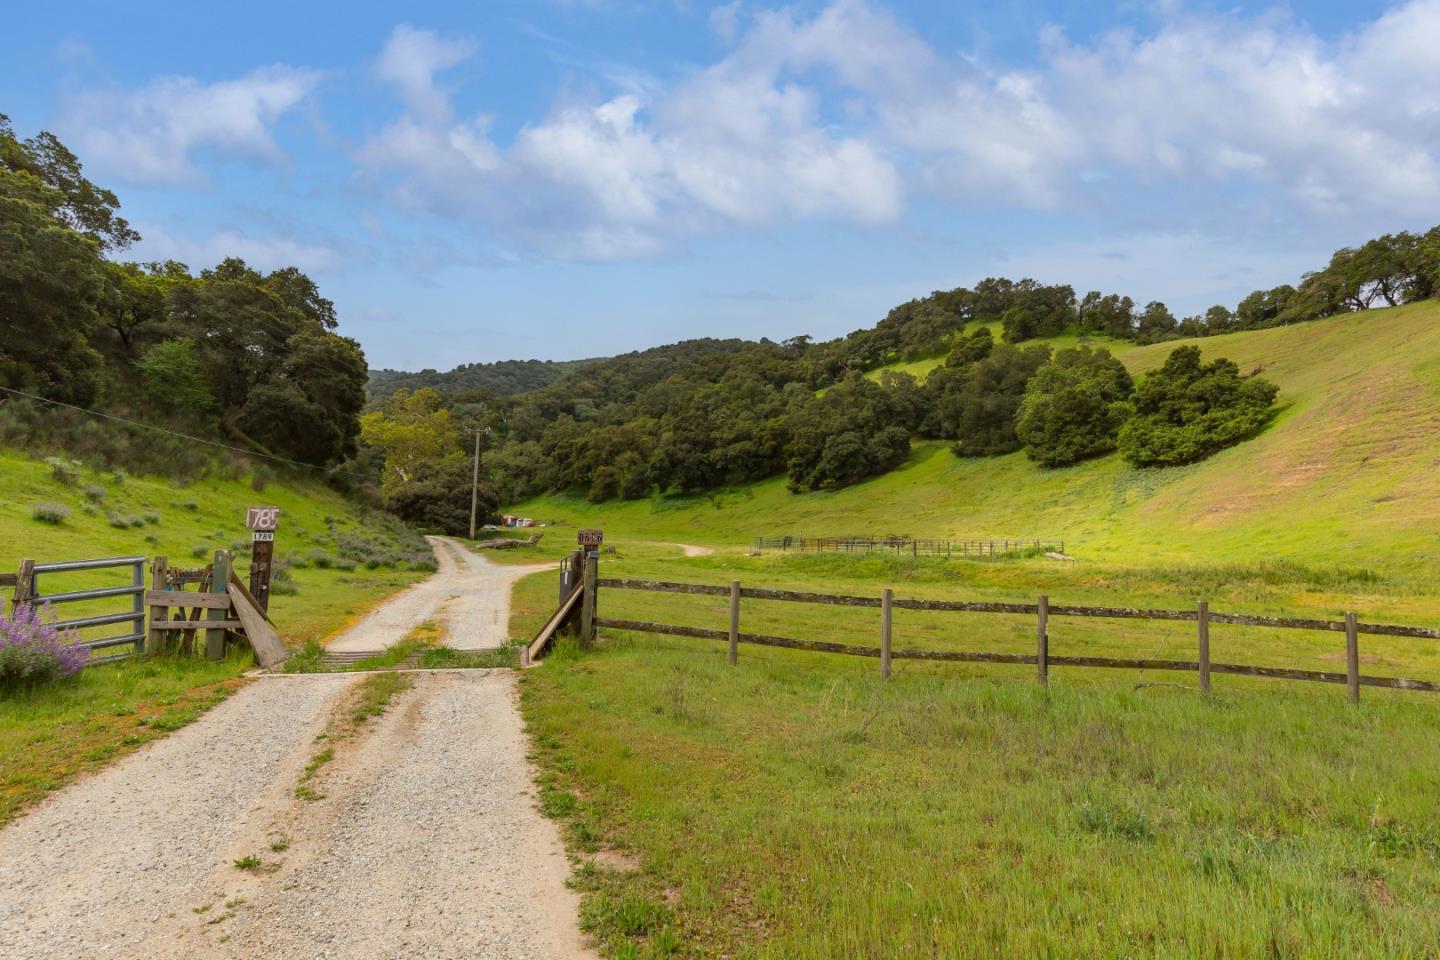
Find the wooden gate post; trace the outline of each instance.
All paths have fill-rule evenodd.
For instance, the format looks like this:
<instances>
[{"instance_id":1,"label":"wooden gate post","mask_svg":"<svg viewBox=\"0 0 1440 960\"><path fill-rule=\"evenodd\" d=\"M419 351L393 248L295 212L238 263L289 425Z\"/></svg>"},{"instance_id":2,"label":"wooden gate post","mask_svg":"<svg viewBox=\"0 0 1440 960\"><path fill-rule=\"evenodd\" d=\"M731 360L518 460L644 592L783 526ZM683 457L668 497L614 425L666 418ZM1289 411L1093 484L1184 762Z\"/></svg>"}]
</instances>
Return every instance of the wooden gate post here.
<instances>
[{"instance_id":1,"label":"wooden gate post","mask_svg":"<svg viewBox=\"0 0 1440 960\"><path fill-rule=\"evenodd\" d=\"M164 642L163 632L158 628L161 622L169 619L169 607L151 606L149 610L149 629L145 649L146 655L156 655L162 650ZM168 590L168 559L163 556L156 556L152 564L152 590L157 592Z\"/></svg>"},{"instance_id":2,"label":"wooden gate post","mask_svg":"<svg viewBox=\"0 0 1440 960\"><path fill-rule=\"evenodd\" d=\"M733 666L738 662L738 645L740 614L740 581L731 581L730 588L730 603L729 612L730 616L728 642L728 663Z\"/></svg>"},{"instance_id":3,"label":"wooden gate post","mask_svg":"<svg viewBox=\"0 0 1440 960\"><path fill-rule=\"evenodd\" d=\"M1360 698L1358 632L1357 614L1348 611L1345 615L1346 648L1347 682L1349 698L1352 703L1358 703Z\"/></svg>"},{"instance_id":4,"label":"wooden gate post","mask_svg":"<svg viewBox=\"0 0 1440 960\"><path fill-rule=\"evenodd\" d=\"M27 603L35 595L34 582L35 576L34 571L35 561L31 559L22 559L19 567L13 595L13 606L17 607L23 603Z\"/></svg>"},{"instance_id":5,"label":"wooden gate post","mask_svg":"<svg viewBox=\"0 0 1440 960\"><path fill-rule=\"evenodd\" d=\"M584 594L581 600L581 645L587 646L594 642L596 635L595 623L597 604L598 554L585 551L583 588Z\"/></svg>"},{"instance_id":6,"label":"wooden gate post","mask_svg":"<svg viewBox=\"0 0 1440 960\"><path fill-rule=\"evenodd\" d=\"M1201 693L1207 695L1211 692L1211 669L1210 654L1208 601L1201 600L1197 602L1199 680Z\"/></svg>"},{"instance_id":7,"label":"wooden gate post","mask_svg":"<svg viewBox=\"0 0 1440 960\"><path fill-rule=\"evenodd\" d=\"M229 592L228 587L231 569L231 558L228 552L222 550L215 553L212 570L212 579L211 592L224 594ZM224 659L225 649L225 630L208 628L205 631L205 647L207 660L216 661ZM228 619L229 610L222 608L211 607L206 610L206 620L223 621Z\"/></svg>"},{"instance_id":8,"label":"wooden gate post","mask_svg":"<svg viewBox=\"0 0 1440 960\"><path fill-rule=\"evenodd\" d=\"M1043 684L1048 683L1048 597L1042 594L1038 599L1037 680Z\"/></svg>"},{"instance_id":9,"label":"wooden gate post","mask_svg":"<svg viewBox=\"0 0 1440 960\"><path fill-rule=\"evenodd\" d=\"M882 595L881 664L882 677L888 679L891 675L892 612L893 592L892 588L885 588Z\"/></svg>"}]
</instances>

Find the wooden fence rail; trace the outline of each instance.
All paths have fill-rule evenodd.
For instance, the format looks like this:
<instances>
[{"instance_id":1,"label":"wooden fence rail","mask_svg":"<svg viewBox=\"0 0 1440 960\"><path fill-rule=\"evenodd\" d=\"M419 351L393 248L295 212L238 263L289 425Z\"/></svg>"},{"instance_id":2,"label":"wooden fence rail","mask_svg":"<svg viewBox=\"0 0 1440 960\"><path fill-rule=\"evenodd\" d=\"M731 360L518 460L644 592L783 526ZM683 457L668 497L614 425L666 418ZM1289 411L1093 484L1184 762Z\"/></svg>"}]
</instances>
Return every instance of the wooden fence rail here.
<instances>
[{"instance_id":1,"label":"wooden fence rail","mask_svg":"<svg viewBox=\"0 0 1440 960\"><path fill-rule=\"evenodd\" d=\"M758 537L753 541L756 551L776 550L787 552L890 554L901 556L985 557L1019 553L1029 550L1064 552L1064 539L1025 538L939 539L934 538L846 536L842 537L808 537L802 536Z\"/></svg>"},{"instance_id":2,"label":"wooden fence rail","mask_svg":"<svg viewBox=\"0 0 1440 960\"><path fill-rule=\"evenodd\" d=\"M728 631L594 616L582 639L593 639L595 627L727 641L729 663L736 664L738 643L881 659L881 675L889 677L891 659L1036 665L1038 682L1048 682L1049 666L1161 670L1198 672L1202 692L1209 693L1212 673L1346 684L1351 701L1358 701L1360 686L1440 692L1440 682L1394 677L1361 676L1359 672L1358 635L1363 634L1440 640L1440 629L1361 622L1353 612L1340 621L1212 612L1204 600L1193 610L1163 610L1050 604L1044 595L1034 604L930 600L898 598L887 588L880 597L823 594L743 587L736 581L727 586L627 579L602 579L587 570L587 592L598 595L598 588L723 597L730 598ZM1197 626L1197 660L1183 660L1053 655L1049 652L1049 619L1055 617L1082 617L1196 622ZM1037 624L1036 654L892 649L892 608L945 612L1035 615ZM1344 673L1214 662L1210 660L1209 625L1216 623L1269 628L1344 632L1346 636L1346 669ZM741 598L881 609L880 647L743 633L739 630Z\"/></svg>"}]
</instances>

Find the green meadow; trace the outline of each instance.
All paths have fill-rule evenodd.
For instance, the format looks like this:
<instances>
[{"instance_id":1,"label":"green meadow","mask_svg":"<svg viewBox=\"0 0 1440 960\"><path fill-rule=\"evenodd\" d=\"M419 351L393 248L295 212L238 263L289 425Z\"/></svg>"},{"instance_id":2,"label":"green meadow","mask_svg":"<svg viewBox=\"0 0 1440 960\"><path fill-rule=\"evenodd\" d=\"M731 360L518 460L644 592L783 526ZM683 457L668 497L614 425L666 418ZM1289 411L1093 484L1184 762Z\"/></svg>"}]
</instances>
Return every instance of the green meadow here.
<instances>
[{"instance_id":1,"label":"green meadow","mask_svg":"<svg viewBox=\"0 0 1440 960\"><path fill-rule=\"evenodd\" d=\"M1034 667L897 661L887 682L876 660L741 645L738 666L727 665L723 642L607 630L589 651L564 641L545 665L524 674L524 707L543 769L542 806L563 821L578 863L586 923L610 957L1426 957L1440 952L1440 746L1440 697L1367 688L1355 707L1339 685L1215 676L1213 696L1201 697L1194 673L1052 667L1048 686L1035 683ZM1373 622L1440 625L1439 566L1440 306L1428 304L1197 341L1207 357L1226 356L1280 385L1280 413L1260 435L1195 466L1137 471L1113 455L1061 470L1043 470L1021 455L960 461L942 444L918 444L902 469L834 493L791 495L780 478L714 493L592 505L577 496L545 496L512 508L546 522L556 556L580 527L603 527L618 556L601 558L602 575L876 596L887 586L903 597L1188 608L1203 598L1217 611L1338 619L1348 609ZM750 555L753 537L797 534L1063 538L1072 562L1040 558L952 561L880 556ZM1051 654L1195 659L1195 624L1053 618ZM1034 617L895 611L895 648L1034 653ZM1343 673L1343 635L1216 625L1210 637L1214 660ZM878 610L744 600L741 631L876 646ZM726 599L603 589L600 616L726 629ZM1440 643L1362 635L1362 673L1440 680ZM517 585L511 633L528 638L554 605L554 574L543 573ZM1135 374L1157 366L1175 343L1121 352ZM662 542L713 546L713 556L654 555ZM902 365L919 376L939 359Z\"/></svg>"}]
</instances>

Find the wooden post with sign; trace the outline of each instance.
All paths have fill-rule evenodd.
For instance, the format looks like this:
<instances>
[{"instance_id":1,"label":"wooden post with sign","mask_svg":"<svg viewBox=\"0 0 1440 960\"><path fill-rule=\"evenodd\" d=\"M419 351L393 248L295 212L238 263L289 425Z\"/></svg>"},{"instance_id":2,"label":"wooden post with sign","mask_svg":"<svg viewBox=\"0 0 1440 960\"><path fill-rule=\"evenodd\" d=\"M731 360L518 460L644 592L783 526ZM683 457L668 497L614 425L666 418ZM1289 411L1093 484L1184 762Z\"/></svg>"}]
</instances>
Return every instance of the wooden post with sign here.
<instances>
[{"instance_id":1,"label":"wooden post with sign","mask_svg":"<svg viewBox=\"0 0 1440 960\"><path fill-rule=\"evenodd\" d=\"M246 527L252 531L252 546L249 589L262 611L268 612L268 599L271 578L275 532L278 528L279 507L268 506L264 507L252 507L247 510Z\"/></svg>"},{"instance_id":2,"label":"wooden post with sign","mask_svg":"<svg viewBox=\"0 0 1440 960\"><path fill-rule=\"evenodd\" d=\"M577 541L581 549L583 564L583 585L584 595L581 601L581 644L587 646L595 641L596 635L594 622L597 615L597 588L599 549L603 543L603 531L598 529L581 529L577 535Z\"/></svg>"}]
</instances>

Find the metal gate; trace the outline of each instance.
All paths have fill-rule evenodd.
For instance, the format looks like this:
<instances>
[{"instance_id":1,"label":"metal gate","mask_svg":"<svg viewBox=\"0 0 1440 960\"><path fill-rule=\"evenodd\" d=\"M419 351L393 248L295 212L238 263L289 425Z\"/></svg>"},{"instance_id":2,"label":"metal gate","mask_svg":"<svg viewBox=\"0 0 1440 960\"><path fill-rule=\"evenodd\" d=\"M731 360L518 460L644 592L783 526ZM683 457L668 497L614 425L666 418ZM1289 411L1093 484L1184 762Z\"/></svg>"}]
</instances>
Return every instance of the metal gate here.
<instances>
[{"instance_id":1,"label":"metal gate","mask_svg":"<svg viewBox=\"0 0 1440 960\"><path fill-rule=\"evenodd\" d=\"M123 634L80 640L76 645L85 647L93 653L86 665L115 661L142 652L145 638L145 557L131 556L103 559L49 562L22 561L15 579L14 604L30 603L36 606L78 603L114 598L119 603L128 597L128 609L115 612L101 612L60 621L57 625L64 630L80 631L127 623L130 629ZM40 580L42 575L67 574L128 567L131 572L130 585L104 586L81 589L66 589L48 594L41 591ZM132 650L95 656L96 652L128 645Z\"/></svg>"}]
</instances>

